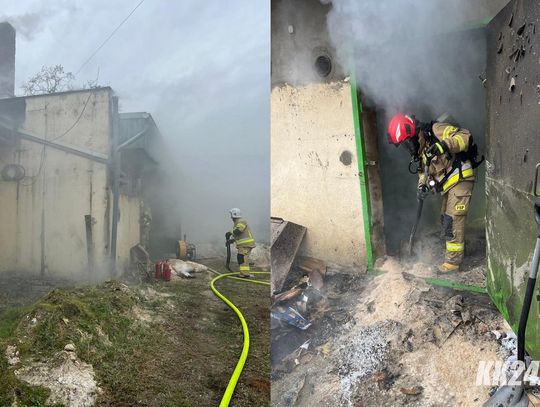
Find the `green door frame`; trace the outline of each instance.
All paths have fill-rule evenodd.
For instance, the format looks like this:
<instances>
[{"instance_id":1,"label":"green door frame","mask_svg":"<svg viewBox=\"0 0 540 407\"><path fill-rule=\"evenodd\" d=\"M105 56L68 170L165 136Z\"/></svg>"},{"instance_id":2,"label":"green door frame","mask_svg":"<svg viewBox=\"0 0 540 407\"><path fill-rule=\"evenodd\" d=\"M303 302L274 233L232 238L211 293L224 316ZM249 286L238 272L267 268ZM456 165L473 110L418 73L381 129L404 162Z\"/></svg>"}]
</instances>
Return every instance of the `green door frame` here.
<instances>
[{"instance_id":1,"label":"green door frame","mask_svg":"<svg viewBox=\"0 0 540 407\"><path fill-rule=\"evenodd\" d=\"M367 176L365 150L365 143L361 124L362 106L361 102L358 97L357 84L354 69L351 69L350 84L354 126L356 150L360 191L363 218L365 246L366 248L367 271L373 271L374 267L374 256L372 242L371 210L368 181Z\"/></svg>"}]
</instances>

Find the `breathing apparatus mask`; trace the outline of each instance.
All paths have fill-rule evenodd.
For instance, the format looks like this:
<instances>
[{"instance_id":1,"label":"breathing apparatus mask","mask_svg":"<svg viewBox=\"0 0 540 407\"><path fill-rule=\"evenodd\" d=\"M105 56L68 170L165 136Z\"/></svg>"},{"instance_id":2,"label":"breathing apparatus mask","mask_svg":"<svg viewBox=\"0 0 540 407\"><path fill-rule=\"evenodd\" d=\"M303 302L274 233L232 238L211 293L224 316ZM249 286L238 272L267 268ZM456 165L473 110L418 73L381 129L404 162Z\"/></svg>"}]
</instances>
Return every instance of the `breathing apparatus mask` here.
<instances>
[{"instance_id":1,"label":"breathing apparatus mask","mask_svg":"<svg viewBox=\"0 0 540 407\"><path fill-rule=\"evenodd\" d=\"M402 143L405 147L409 153L411 157L408 168L411 174L416 174L419 172L421 164L420 163L420 159L419 154L420 144L417 136L405 139Z\"/></svg>"},{"instance_id":2,"label":"breathing apparatus mask","mask_svg":"<svg viewBox=\"0 0 540 407\"><path fill-rule=\"evenodd\" d=\"M408 138L402 142L411 156L411 160L408 167L410 174L416 174L420 171L421 165L421 159L419 155L420 145L419 139L419 135L420 131L422 131L427 142L434 137L432 133L432 128L433 122L429 123L425 123L417 121L416 124L417 134L413 137Z\"/></svg>"}]
</instances>

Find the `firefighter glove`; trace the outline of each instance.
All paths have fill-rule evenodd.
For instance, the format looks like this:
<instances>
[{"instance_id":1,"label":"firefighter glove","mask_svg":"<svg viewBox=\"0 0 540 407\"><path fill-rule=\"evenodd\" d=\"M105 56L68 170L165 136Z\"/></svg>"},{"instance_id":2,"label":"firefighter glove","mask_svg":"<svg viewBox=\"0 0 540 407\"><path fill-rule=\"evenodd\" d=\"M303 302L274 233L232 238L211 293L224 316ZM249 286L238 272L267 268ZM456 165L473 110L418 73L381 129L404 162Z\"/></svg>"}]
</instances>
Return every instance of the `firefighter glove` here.
<instances>
[{"instance_id":1,"label":"firefighter glove","mask_svg":"<svg viewBox=\"0 0 540 407\"><path fill-rule=\"evenodd\" d=\"M228 240L229 240L232 234L229 230L228 232L226 232L225 236L227 241Z\"/></svg>"}]
</instances>

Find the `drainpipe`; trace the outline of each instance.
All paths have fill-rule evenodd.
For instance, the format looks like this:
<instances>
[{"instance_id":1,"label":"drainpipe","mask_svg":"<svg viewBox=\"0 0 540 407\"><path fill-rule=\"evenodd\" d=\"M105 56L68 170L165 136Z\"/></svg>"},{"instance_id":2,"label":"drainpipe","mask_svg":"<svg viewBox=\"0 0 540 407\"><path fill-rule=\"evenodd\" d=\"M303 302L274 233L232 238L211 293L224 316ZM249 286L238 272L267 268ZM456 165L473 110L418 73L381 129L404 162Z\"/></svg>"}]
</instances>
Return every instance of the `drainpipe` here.
<instances>
[{"instance_id":1,"label":"drainpipe","mask_svg":"<svg viewBox=\"0 0 540 407\"><path fill-rule=\"evenodd\" d=\"M372 271L374 267L374 259L372 243L371 209L367 176L365 151L364 138L362 132L361 120L362 108L361 102L359 101L355 73L354 68L354 64L351 64L350 82L355 138L357 160L360 192L363 216L364 236L366 249L367 267L367 271Z\"/></svg>"},{"instance_id":2,"label":"drainpipe","mask_svg":"<svg viewBox=\"0 0 540 407\"><path fill-rule=\"evenodd\" d=\"M111 275L112 277L116 276L117 243L119 212L119 195L120 173L121 164L120 159L120 155L118 150L119 136L118 96L113 96L112 99L112 177L112 192L113 196L112 219L111 242Z\"/></svg>"}]
</instances>

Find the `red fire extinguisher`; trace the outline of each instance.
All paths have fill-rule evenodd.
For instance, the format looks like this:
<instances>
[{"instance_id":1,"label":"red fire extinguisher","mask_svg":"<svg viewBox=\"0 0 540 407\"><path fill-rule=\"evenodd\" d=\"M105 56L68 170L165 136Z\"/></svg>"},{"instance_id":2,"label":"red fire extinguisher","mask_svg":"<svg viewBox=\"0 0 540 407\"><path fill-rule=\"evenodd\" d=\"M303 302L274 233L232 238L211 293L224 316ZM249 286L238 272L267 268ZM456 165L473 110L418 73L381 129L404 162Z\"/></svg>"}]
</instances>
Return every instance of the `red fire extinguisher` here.
<instances>
[{"instance_id":1,"label":"red fire extinguisher","mask_svg":"<svg viewBox=\"0 0 540 407\"><path fill-rule=\"evenodd\" d=\"M163 262L161 261L159 261L155 263L155 278L157 279L161 279L163 276Z\"/></svg>"},{"instance_id":2,"label":"red fire extinguisher","mask_svg":"<svg viewBox=\"0 0 540 407\"><path fill-rule=\"evenodd\" d=\"M170 263L167 261L166 260L163 264L163 279L168 282L171 280L171 276L172 272Z\"/></svg>"}]
</instances>

